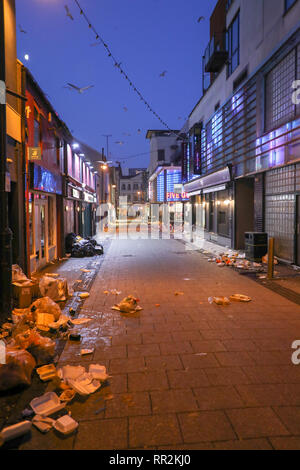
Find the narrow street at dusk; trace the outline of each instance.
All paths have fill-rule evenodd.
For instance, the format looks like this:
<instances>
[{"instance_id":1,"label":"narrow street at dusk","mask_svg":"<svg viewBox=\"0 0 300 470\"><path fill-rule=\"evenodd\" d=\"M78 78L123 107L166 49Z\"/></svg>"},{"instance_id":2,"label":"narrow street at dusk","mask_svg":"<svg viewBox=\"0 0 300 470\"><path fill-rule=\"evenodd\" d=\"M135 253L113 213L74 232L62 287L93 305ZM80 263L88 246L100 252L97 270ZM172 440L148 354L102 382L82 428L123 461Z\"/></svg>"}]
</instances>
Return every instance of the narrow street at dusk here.
<instances>
[{"instance_id":1,"label":"narrow street at dusk","mask_svg":"<svg viewBox=\"0 0 300 470\"><path fill-rule=\"evenodd\" d=\"M247 450L257 462L257 450L277 460L277 451L300 450L300 0L63 0L0 0L0 452L13 451L10 464L42 463L28 451L68 451L70 468L79 451L97 451L96 462L100 468L124 466L145 469L169 465L177 468L203 466L202 451L210 451L210 466L240 457Z\"/></svg>"},{"instance_id":2,"label":"narrow street at dusk","mask_svg":"<svg viewBox=\"0 0 300 470\"><path fill-rule=\"evenodd\" d=\"M79 424L78 434L63 441L54 435L43 436L38 430L34 430L32 439L20 447L26 449L255 449L286 449L300 447L299 429L300 369L291 364L291 344L300 333L300 307L231 270L207 263L206 257L194 251L187 251L183 243L169 240L114 240L111 244L91 289L90 296L83 305L80 316L93 319L88 328L82 325L83 341L78 345L74 343L66 346L60 358L58 366L65 364L85 365L96 362L106 365L110 377L109 386L83 402L76 402L68 407ZM143 309L140 313L130 317L111 310L116 296L103 293L114 289L137 296ZM224 307L208 304L208 296L230 295L240 291L252 297L252 304L237 304ZM79 353L81 348L95 348L94 354L82 360ZM108 395L112 395L110 400L103 399ZM183 295L175 295L179 290ZM96 411L105 408L100 414Z\"/></svg>"}]
</instances>

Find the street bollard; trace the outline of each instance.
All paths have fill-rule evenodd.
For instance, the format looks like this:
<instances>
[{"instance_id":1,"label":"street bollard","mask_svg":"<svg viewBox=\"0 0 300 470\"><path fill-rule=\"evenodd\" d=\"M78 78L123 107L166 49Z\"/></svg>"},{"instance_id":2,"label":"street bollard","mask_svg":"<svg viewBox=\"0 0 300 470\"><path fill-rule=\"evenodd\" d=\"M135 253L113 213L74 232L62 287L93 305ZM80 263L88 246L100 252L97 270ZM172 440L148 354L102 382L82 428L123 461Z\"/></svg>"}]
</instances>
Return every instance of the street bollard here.
<instances>
[{"instance_id":1,"label":"street bollard","mask_svg":"<svg viewBox=\"0 0 300 470\"><path fill-rule=\"evenodd\" d=\"M274 276L274 238L270 238L269 240L268 251L268 274L267 278L271 280Z\"/></svg>"}]
</instances>

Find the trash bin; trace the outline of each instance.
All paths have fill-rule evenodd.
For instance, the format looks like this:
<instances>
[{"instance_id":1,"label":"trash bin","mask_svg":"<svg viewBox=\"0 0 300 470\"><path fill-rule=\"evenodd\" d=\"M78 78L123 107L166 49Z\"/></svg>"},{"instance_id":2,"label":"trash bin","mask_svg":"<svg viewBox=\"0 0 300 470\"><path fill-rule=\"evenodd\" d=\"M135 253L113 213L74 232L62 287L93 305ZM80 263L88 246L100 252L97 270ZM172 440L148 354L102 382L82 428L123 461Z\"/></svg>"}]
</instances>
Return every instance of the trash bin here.
<instances>
[{"instance_id":1,"label":"trash bin","mask_svg":"<svg viewBox=\"0 0 300 470\"><path fill-rule=\"evenodd\" d=\"M245 246L246 256L249 260L257 262L261 262L263 256L267 255L268 249L268 234L260 232L260 233L251 232L247 232L245 235Z\"/></svg>"}]
</instances>

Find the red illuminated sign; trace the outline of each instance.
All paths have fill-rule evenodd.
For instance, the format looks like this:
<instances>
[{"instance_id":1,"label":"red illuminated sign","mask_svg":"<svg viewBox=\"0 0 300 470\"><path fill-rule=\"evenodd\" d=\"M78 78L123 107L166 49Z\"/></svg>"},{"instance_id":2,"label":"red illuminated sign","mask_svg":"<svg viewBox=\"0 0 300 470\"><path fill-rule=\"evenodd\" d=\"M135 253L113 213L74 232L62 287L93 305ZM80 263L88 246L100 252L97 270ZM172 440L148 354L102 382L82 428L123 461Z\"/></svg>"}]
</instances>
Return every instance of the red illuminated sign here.
<instances>
[{"instance_id":1,"label":"red illuminated sign","mask_svg":"<svg viewBox=\"0 0 300 470\"><path fill-rule=\"evenodd\" d=\"M166 197L167 201L177 201L188 200L189 198L187 193L182 193L168 192L167 194L166 192Z\"/></svg>"}]
</instances>

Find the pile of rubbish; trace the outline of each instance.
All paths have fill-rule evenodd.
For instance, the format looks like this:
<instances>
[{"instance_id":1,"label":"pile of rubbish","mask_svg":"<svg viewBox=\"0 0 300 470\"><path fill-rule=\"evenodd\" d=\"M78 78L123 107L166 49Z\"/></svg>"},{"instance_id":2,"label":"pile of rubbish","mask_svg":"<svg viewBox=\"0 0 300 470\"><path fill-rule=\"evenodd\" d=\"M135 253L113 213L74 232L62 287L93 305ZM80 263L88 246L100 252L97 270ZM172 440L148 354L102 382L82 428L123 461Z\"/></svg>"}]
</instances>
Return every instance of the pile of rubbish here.
<instances>
[{"instance_id":1,"label":"pile of rubbish","mask_svg":"<svg viewBox=\"0 0 300 470\"><path fill-rule=\"evenodd\" d=\"M76 258L91 257L98 255L103 255L104 251L103 246L98 244L94 239L90 238L85 239L79 236L74 233L69 233L66 238L66 251L71 254L71 256Z\"/></svg>"},{"instance_id":2,"label":"pile of rubbish","mask_svg":"<svg viewBox=\"0 0 300 470\"><path fill-rule=\"evenodd\" d=\"M125 297L120 303L113 306L112 309L120 312L126 314L133 314L138 312L142 310L142 309L143 308L138 305L139 299L138 299L131 295Z\"/></svg>"},{"instance_id":3,"label":"pile of rubbish","mask_svg":"<svg viewBox=\"0 0 300 470\"><path fill-rule=\"evenodd\" d=\"M208 258L208 262L212 263L216 263L218 267L222 267L229 266L239 270L251 272L264 272L267 264L268 264L268 255L262 258L262 262L260 263L250 261L246 259L245 253L237 252L230 251L225 253L221 253L217 256L212 257ZM277 266L278 262L277 258L274 258L274 264Z\"/></svg>"},{"instance_id":4,"label":"pile of rubbish","mask_svg":"<svg viewBox=\"0 0 300 470\"><path fill-rule=\"evenodd\" d=\"M73 366L67 365L57 370L52 363L36 370L41 380L45 382L52 381L52 386L58 391L59 395L52 391L48 392L41 396L33 399L30 403L30 408L24 410L22 414L26 420L12 426L4 428L0 433L0 447L6 442L29 433L33 424L41 433L48 433L51 429L55 429L60 435L65 436L72 434L77 430L79 424L71 416L71 412L66 410L66 406L74 400L77 394L86 397L96 392L109 378L107 374L105 366L90 363L88 373L83 366ZM35 364L30 357L30 354L23 350L21 358L21 352L19 360L23 365L24 382L30 381L31 375ZM49 417L54 415L58 416L56 420Z\"/></svg>"}]
</instances>

